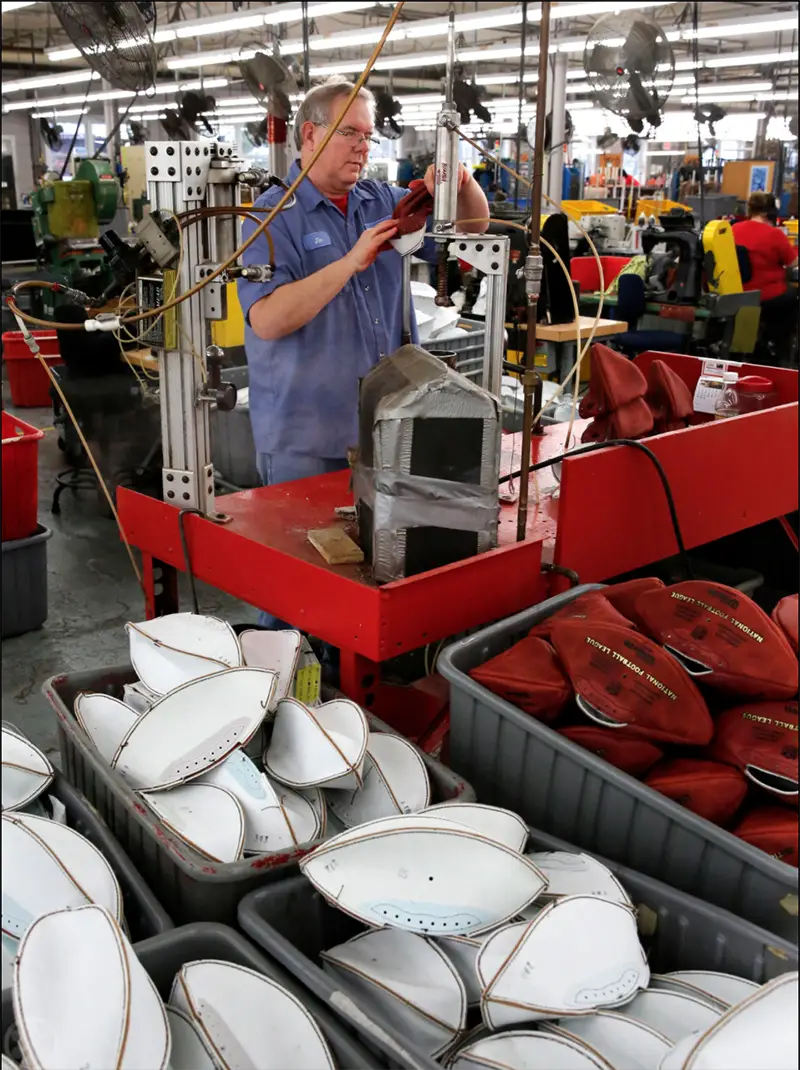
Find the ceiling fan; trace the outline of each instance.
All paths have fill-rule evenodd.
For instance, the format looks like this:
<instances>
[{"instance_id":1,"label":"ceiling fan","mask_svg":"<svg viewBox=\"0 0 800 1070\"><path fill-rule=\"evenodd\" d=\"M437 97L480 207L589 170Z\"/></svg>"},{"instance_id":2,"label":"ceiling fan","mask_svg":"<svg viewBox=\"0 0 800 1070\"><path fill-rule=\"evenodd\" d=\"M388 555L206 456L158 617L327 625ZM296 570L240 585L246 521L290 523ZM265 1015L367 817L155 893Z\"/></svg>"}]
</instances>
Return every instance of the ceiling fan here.
<instances>
[{"instance_id":1,"label":"ceiling fan","mask_svg":"<svg viewBox=\"0 0 800 1070\"><path fill-rule=\"evenodd\" d=\"M375 129L379 135L390 140L395 140L401 137L403 132L403 126L395 117L400 115L402 108L401 103L393 97L392 92L379 88L375 93L375 110L376 116Z\"/></svg>"},{"instance_id":2,"label":"ceiling fan","mask_svg":"<svg viewBox=\"0 0 800 1070\"><path fill-rule=\"evenodd\" d=\"M663 109L674 82L675 63L673 50L660 25L631 9L622 13L605 15L597 21L588 35L583 56L583 65L596 103L602 108L624 118L634 133L642 133L645 121L653 128L660 126Z\"/></svg>"},{"instance_id":3,"label":"ceiling fan","mask_svg":"<svg viewBox=\"0 0 800 1070\"><path fill-rule=\"evenodd\" d=\"M263 51L258 51L252 58L239 61L239 70L250 92L265 109L269 115L279 119L288 120L292 112L290 94L298 92L298 83L290 66L278 57L268 55Z\"/></svg>"},{"instance_id":4,"label":"ceiling fan","mask_svg":"<svg viewBox=\"0 0 800 1070\"><path fill-rule=\"evenodd\" d=\"M40 118L39 123L39 127L41 135L49 148L53 151L59 150L62 146L62 136L63 131L62 127L55 122L45 118Z\"/></svg>"},{"instance_id":5,"label":"ceiling fan","mask_svg":"<svg viewBox=\"0 0 800 1070\"><path fill-rule=\"evenodd\" d=\"M151 29L155 21L155 2L73 2L61 0L49 5L60 24L89 67L117 89L142 92L152 87L156 80L157 57Z\"/></svg>"}]
</instances>

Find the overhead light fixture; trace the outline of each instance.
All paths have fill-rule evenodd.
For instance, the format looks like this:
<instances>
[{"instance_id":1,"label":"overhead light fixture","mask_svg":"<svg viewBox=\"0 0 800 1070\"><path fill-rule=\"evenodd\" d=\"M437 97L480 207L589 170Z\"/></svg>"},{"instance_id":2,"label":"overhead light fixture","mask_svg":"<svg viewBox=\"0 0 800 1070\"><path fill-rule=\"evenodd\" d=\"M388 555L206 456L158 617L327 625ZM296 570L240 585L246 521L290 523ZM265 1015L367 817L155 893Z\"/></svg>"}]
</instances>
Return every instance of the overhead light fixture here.
<instances>
[{"instance_id":1,"label":"overhead light fixture","mask_svg":"<svg viewBox=\"0 0 800 1070\"><path fill-rule=\"evenodd\" d=\"M757 101L785 101L797 99L797 94L793 92L776 92L769 89L768 90L745 93L736 93L729 95L721 93L713 97L713 102L721 104L732 103L744 103ZM681 102L685 104L693 104L695 100L694 96L681 97ZM709 97L701 98L701 103L709 103Z\"/></svg>"},{"instance_id":2,"label":"overhead light fixture","mask_svg":"<svg viewBox=\"0 0 800 1070\"><path fill-rule=\"evenodd\" d=\"M704 84L699 85L699 93L704 96L730 93L759 92L772 89L774 84L770 81L753 81L755 82Z\"/></svg>"},{"instance_id":3,"label":"overhead light fixture","mask_svg":"<svg viewBox=\"0 0 800 1070\"><path fill-rule=\"evenodd\" d=\"M741 66L754 66L787 63L797 63L799 54L797 49L782 52L748 53L743 53L733 56L721 56L705 60L703 66L710 68Z\"/></svg>"},{"instance_id":4,"label":"overhead light fixture","mask_svg":"<svg viewBox=\"0 0 800 1070\"><path fill-rule=\"evenodd\" d=\"M643 79L643 84L647 87L660 87L674 85L692 85L694 81L693 75L683 75L672 79ZM566 94L583 93L594 91L588 82L581 82L566 86Z\"/></svg>"},{"instance_id":5,"label":"overhead light fixture","mask_svg":"<svg viewBox=\"0 0 800 1070\"><path fill-rule=\"evenodd\" d=\"M222 19L217 16L185 21L177 26L156 31L153 36L154 43L159 43L208 35L244 31L249 29L301 20L304 14L301 5L276 4L271 6L231 15ZM352 0L348 2L331 0L331 2L309 4L308 17L342 14L376 7L374 0ZM55 62L79 57L81 53L77 48L65 48L47 52L47 59Z\"/></svg>"},{"instance_id":6,"label":"overhead light fixture","mask_svg":"<svg viewBox=\"0 0 800 1070\"><path fill-rule=\"evenodd\" d=\"M380 40L384 31L378 27L357 31L315 36L309 39L309 48L314 51L318 51L374 44ZM404 40L406 36L405 28L394 28L389 36L388 41L393 42ZM302 52L302 41L290 42L281 41L280 48L282 53L288 51L299 51L295 47L298 43Z\"/></svg>"},{"instance_id":7,"label":"overhead light fixture","mask_svg":"<svg viewBox=\"0 0 800 1070\"><path fill-rule=\"evenodd\" d=\"M264 14L258 14L246 13L242 15L234 15L224 19L214 19L202 23L198 20L192 24L179 24L174 31L176 38L181 39L233 32L264 26Z\"/></svg>"},{"instance_id":8,"label":"overhead light fixture","mask_svg":"<svg viewBox=\"0 0 800 1070\"><path fill-rule=\"evenodd\" d=\"M151 100L151 93L136 93L124 90L114 90L90 94L85 98L83 94L13 102L3 106L3 113L18 111L39 109L61 105L79 104L118 99L129 99L137 96L143 101ZM227 78L214 78L201 81L193 81L177 84L173 83L156 85L154 90L155 94L166 93L176 94L189 91L224 87L229 84Z\"/></svg>"},{"instance_id":9,"label":"overhead light fixture","mask_svg":"<svg viewBox=\"0 0 800 1070\"><path fill-rule=\"evenodd\" d=\"M9 2L3 2L1 6L2 8L2 14L6 14L24 8L32 6L37 0L9 0Z\"/></svg>"},{"instance_id":10,"label":"overhead light fixture","mask_svg":"<svg viewBox=\"0 0 800 1070\"><path fill-rule=\"evenodd\" d=\"M554 4L551 8L551 19L578 18L617 12L624 5L618 0L610 2L604 0L600 2L574 2ZM643 3L636 1L636 10L665 6L671 0L656 0L656 2L647 2Z\"/></svg>"},{"instance_id":11,"label":"overhead light fixture","mask_svg":"<svg viewBox=\"0 0 800 1070\"><path fill-rule=\"evenodd\" d=\"M78 109L54 110L33 113L32 118L36 119L49 118L73 117L87 114L88 109L76 108Z\"/></svg>"},{"instance_id":12,"label":"overhead light fixture","mask_svg":"<svg viewBox=\"0 0 800 1070\"><path fill-rule=\"evenodd\" d=\"M64 72L47 76L29 78L1 83L0 91L4 94L13 92L46 88L100 79L100 75L92 71L83 70L72 72Z\"/></svg>"},{"instance_id":13,"label":"overhead light fixture","mask_svg":"<svg viewBox=\"0 0 800 1070\"><path fill-rule=\"evenodd\" d=\"M520 7L508 7L489 14L475 14L467 13L455 16L454 27L458 33L498 27L519 25L522 21L522 12ZM421 20L406 27L406 33L409 38L419 38L437 36L444 36L448 33L449 25L449 19L439 19ZM540 12L536 12L537 20L541 18Z\"/></svg>"}]
</instances>

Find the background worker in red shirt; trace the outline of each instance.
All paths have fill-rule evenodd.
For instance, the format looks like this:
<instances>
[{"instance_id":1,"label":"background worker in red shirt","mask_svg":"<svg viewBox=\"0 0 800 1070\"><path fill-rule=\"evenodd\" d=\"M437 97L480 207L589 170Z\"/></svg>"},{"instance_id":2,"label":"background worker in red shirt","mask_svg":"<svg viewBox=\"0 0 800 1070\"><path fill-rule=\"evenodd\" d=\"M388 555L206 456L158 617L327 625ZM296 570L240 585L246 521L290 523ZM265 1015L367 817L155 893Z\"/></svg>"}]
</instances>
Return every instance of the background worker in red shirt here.
<instances>
[{"instance_id":1,"label":"background worker in red shirt","mask_svg":"<svg viewBox=\"0 0 800 1070\"><path fill-rule=\"evenodd\" d=\"M775 201L771 194L756 191L748 200L748 220L733 224L734 242L747 250L752 271L750 280L744 283L744 290L761 290L761 320L765 341L772 342L779 357L788 361L797 336L798 300L797 286L789 286L786 270L798 264L798 252L783 232L773 225L769 217L775 211Z\"/></svg>"}]
</instances>

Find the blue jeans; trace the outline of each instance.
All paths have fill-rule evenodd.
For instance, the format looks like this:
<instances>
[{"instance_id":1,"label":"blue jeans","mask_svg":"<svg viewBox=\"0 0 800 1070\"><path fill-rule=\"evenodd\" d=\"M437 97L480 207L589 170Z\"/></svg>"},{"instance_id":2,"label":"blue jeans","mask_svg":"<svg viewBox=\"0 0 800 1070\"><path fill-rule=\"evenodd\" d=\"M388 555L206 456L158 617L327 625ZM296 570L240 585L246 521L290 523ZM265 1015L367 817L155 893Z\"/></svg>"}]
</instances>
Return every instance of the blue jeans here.
<instances>
[{"instance_id":1,"label":"blue jeans","mask_svg":"<svg viewBox=\"0 0 800 1070\"><path fill-rule=\"evenodd\" d=\"M285 483L308 477L329 473L347 468L348 464L347 459L314 457L289 453L267 454L258 453L256 458L257 466L262 482L265 486ZM272 630L292 629L292 625L262 610L258 622L262 627Z\"/></svg>"}]
</instances>

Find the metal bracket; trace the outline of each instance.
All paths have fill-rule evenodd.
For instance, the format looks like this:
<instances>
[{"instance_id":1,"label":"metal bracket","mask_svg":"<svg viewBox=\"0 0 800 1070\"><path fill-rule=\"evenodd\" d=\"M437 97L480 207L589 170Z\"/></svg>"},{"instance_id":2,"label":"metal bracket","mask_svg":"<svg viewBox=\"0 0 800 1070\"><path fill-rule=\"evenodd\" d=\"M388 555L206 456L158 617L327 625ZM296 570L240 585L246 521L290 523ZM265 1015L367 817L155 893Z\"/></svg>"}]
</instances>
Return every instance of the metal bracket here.
<instances>
[{"instance_id":1,"label":"metal bracket","mask_svg":"<svg viewBox=\"0 0 800 1070\"><path fill-rule=\"evenodd\" d=\"M181 143L162 141L157 142L148 142L145 157L146 172L148 181L168 182L177 183L181 178L180 167Z\"/></svg>"},{"instance_id":2,"label":"metal bracket","mask_svg":"<svg viewBox=\"0 0 800 1070\"><path fill-rule=\"evenodd\" d=\"M215 321L224 320L227 315L227 288L221 276L217 280L206 285L201 292L203 300L203 314L206 319ZM195 282L200 282L215 270L218 265L206 264L195 269Z\"/></svg>"},{"instance_id":3,"label":"metal bracket","mask_svg":"<svg viewBox=\"0 0 800 1070\"><path fill-rule=\"evenodd\" d=\"M197 486L194 473L189 470L183 470L163 469L163 489L165 501L183 508L198 508Z\"/></svg>"},{"instance_id":4,"label":"metal bracket","mask_svg":"<svg viewBox=\"0 0 800 1070\"><path fill-rule=\"evenodd\" d=\"M180 165L181 195L183 200L187 202L203 200L205 196L211 160L211 143L206 140L179 143L180 155Z\"/></svg>"},{"instance_id":5,"label":"metal bracket","mask_svg":"<svg viewBox=\"0 0 800 1070\"><path fill-rule=\"evenodd\" d=\"M239 172L236 166L238 162L235 158L232 146L222 146L215 142L212 145L212 153L210 167L207 180L208 184L222 184L229 185L237 183Z\"/></svg>"},{"instance_id":6,"label":"metal bracket","mask_svg":"<svg viewBox=\"0 0 800 1070\"><path fill-rule=\"evenodd\" d=\"M500 238L492 236L481 235L477 236L460 236L451 242L448 248L448 253L455 256L486 274L492 275L502 274L508 259L508 239L504 236Z\"/></svg>"},{"instance_id":7,"label":"metal bracket","mask_svg":"<svg viewBox=\"0 0 800 1070\"><path fill-rule=\"evenodd\" d=\"M182 509L196 509L200 507L197 480L193 471L186 470L163 469L163 492L165 501ZM214 488L213 479L213 465L209 464L201 470L200 478L206 484L206 498L213 501Z\"/></svg>"}]
</instances>

